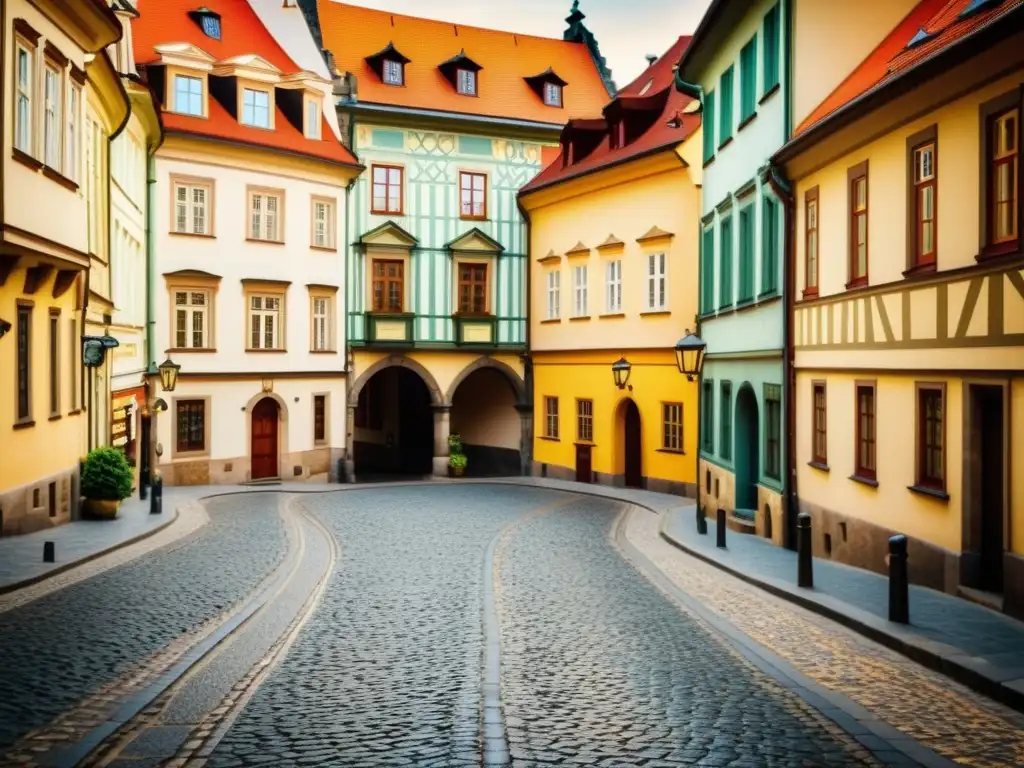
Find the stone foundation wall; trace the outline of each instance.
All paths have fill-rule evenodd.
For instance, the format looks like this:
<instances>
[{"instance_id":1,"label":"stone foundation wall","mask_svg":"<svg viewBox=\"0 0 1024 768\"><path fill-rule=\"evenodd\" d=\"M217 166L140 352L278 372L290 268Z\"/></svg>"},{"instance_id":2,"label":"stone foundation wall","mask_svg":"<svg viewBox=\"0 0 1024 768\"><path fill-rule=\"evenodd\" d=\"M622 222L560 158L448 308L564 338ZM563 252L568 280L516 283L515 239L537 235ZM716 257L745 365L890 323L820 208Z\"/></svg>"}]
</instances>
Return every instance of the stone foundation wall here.
<instances>
[{"instance_id":1,"label":"stone foundation wall","mask_svg":"<svg viewBox=\"0 0 1024 768\"><path fill-rule=\"evenodd\" d=\"M641 487L646 490L690 498L696 498L697 489L695 484L643 476L641 480ZM575 481L575 469L553 464L549 464L533 461L531 474L536 477L545 477L567 481ZM593 482L600 485L621 488L625 487L625 475L596 472L593 473Z\"/></svg>"},{"instance_id":2,"label":"stone foundation wall","mask_svg":"<svg viewBox=\"0 0 1024 768\"><path fill-rule=\"evenodd\" d=\"M735 477L732 472L704 459L699 461L698 480L701 484L701 504L708 518L714 519L717 509L721 508L729 512L735 509Z\"/></svg>"},{"instance_id":3,"label":"stone foundation wall","mask_svg":"<svg viewBox=\"0 0 1024 768\"><path fill-rule=\"evenodd\" d=\"M784 546L784 532L785 520L783 510L783 495L777 491L758 485L758 506L755 518L756 531L758 536L769 539L779 546Z\"/></svg>"},{"instance_id":4,"label":"stone foundation wall","mask_svg":"<svg viewBox=\"0 0 1024 768\"><path fill-rule=\"evenodd\" d=\"M240 484L251 481L251 461L249 456L225 459L198 459L162 464L158 467L163 475L165 486L177 485ZM338 482L338 460L345 458L345 448L323 447L285 454L280 463L283 481Z\"/></svg>"},{"instance_id":5,"label":"stone foundation wall","mask_svg":"<svg viewBox=\"0 0 1024 768\"><path fill-rule=\"evenodd\" d=\"M0 536L8 536L26 534L58 526L77 518L79 478L79 469L77 465L56 474L40 478L32 483L0 493Z\"/></svg>"}]
</instances>

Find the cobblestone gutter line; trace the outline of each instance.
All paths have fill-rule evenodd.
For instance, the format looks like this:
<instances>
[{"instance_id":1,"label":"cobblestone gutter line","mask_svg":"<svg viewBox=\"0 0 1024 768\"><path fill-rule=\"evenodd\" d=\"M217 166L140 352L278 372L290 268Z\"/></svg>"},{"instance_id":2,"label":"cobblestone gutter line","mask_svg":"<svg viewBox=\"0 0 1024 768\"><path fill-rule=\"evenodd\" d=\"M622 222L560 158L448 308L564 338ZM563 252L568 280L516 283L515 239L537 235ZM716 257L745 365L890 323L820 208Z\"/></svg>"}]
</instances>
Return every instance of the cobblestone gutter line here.
<instances>
[{"instance_id":1,"label":"cobblestone gutter line","mask_svg":"<svg viewBox=\"0 0 1024 768\"><path fill-rule=\"evenodd\" d=\"M692 611L725 626L725 631L742 643L745 636L753 653L803 682L805 689L819 691L809 699L829 716L868 731L924 765L958 764L989 768L1024 765L1024 716L829 620L765 592L752 590L742 581L698 559L686 556L659 536L658 517L638 508L624 521L618 539L645 556L662 577L670 582L677 601L684 592L683 604Z\"/></svg>"}]
</instances>

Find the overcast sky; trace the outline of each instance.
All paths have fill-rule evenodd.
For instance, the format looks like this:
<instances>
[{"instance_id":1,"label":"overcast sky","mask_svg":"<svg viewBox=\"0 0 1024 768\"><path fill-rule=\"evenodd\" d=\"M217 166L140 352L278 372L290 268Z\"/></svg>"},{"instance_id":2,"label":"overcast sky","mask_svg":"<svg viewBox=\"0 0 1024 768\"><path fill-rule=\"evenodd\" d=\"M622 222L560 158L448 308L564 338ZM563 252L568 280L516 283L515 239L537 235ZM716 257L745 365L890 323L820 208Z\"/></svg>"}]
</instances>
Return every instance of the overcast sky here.
<instances>
[{"instance_id":1,"label":"overcast sky","mask_svg":"<svg viewBox=\"0 0 1024 768\"><path fill-rule=\"evenodd\" d=\"M580 7L587 17L585 22L595 35L617 85L622 88L646 67L645 54L662 54L678 36L693 33L710 0L580 0ZM345 0L353 4L405 14L471 25L550 37L560 37L566 26L564 19L569 15L573 0L402 0Z\"/></svg>"}]
</instances>

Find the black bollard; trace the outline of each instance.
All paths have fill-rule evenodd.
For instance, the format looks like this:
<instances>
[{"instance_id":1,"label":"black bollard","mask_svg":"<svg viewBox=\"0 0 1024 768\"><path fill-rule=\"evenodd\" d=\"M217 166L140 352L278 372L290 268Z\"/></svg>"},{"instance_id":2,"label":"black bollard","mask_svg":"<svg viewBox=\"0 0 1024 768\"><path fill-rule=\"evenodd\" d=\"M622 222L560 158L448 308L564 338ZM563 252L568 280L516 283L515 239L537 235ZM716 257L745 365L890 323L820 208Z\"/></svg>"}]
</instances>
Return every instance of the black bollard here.
<instances>
[{"instance_id":1,"label":"black bollard","mask_svg":"<svg viewBox=\"0 0 1024 768\"><path fill-rule=\"evenodd\" d=\"M799 513L797 521L798 582L798 586L804 588L813 588L812 530L811 525L811 516L807 513Z\"/></svg>"},{"instance_id":2,"label":"black bollard","mask_svg":"<svg viewBox=\"0 0 1024 768\"><path fill-rule=\"evenodd\" d=\"M158 480L151 486L150 501L150 514L162 514L162 480Z\"/></svg>"},{"instance_id":3,"label":"black bollard","mask_svg":"<svg viewBox=\"0 0 1024 768\"><path fill-rule=\"evenodd\" d=\"M889 538L889 621L907 624L909 620L909 588L907 563L908 559L908 541L905 535L900 534Z\"/></svg>"},{"instance_id":4,"label":"black bollard","mask_svg":"<svg viewBox=\"0 0 1024 768\"><path fill-rule=\"evenodd\" d=\"M726 511L720 507L717 511L717 539L716 546L719 548L726 548Z\"/></svg>"},{"instance_id":5,"label":"black bollard","mask_svg":"<svg viewBox=\"0 0 1024 768\"><path fill-rule=\"evenodd\" d=\"M700 507L696 507L696 521L697 531L699 535L706 535L707 531L707 521L704 513L704 509Z\"/></svg>"},{"instance_id":6,"label":"black bollard","mask_svg":"<svg viewBox=\"0 0 1024 768\"><path fill-rule=\"evenodd\" d=\"M55 543L51 541L44 542L43 558L43 562L51 563L55 562Z\"/></svg>"}]
</instances>

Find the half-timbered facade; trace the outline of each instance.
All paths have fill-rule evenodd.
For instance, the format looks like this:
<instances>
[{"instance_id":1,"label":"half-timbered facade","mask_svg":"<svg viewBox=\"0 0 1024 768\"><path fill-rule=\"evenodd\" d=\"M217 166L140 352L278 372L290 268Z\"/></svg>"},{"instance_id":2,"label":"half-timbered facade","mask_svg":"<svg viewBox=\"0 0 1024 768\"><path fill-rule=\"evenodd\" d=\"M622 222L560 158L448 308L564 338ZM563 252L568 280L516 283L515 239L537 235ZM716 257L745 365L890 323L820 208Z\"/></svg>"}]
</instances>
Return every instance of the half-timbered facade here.
<instances>
[{"instance_id":1,"label":"half-timbered facade","mask_svg":"<svg viewBox=\"0 0 1024 768\"><path fill-rule=\"evenodd\" d=\"M557 145L559 129L567 119L598 109L608 98L596 45L574 40L582 34L582 14L574 10L565 40L539 38L425 20L323 0L306 11L337 73L338 113L343 135L366 169L349 194L348 215L350 233L347 274L347 332L351 351L347 459L350 479L388 471L417 475L448 474L449 434L460 434L471 474L520 474L529 454L530 409L523 356L527 348L527 234L516 200L517 191L542 168L546 149Z\"/></svg>"},{"instance_id":2,"label":"half-timbered facade","mask_svg":"<svg viewBox=\"0 0 1024 768\"><path fill-rule=\"evenodd\" d=\"M815 554L884 572L888 537L898 532L910 537L910 575L915 582L969 596L1024 616L1024 451L1016 450L1024 444L1024 237L1022 226L1020 151L1024 84L1024 5L1008 0L922 0L826 100L811 112L776 158L794 183L797 203L793 258L798 295L793 314L796 379L796 477L800 508L813 516Z\"/></svg>"}]
</instances>

